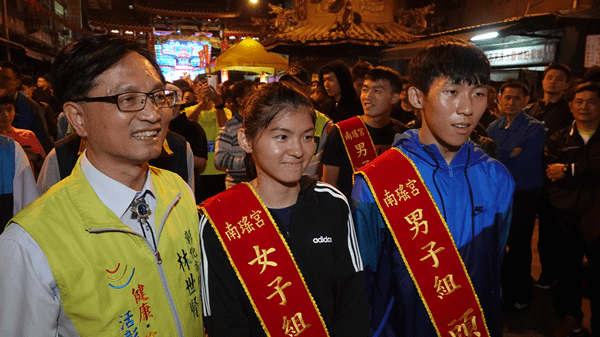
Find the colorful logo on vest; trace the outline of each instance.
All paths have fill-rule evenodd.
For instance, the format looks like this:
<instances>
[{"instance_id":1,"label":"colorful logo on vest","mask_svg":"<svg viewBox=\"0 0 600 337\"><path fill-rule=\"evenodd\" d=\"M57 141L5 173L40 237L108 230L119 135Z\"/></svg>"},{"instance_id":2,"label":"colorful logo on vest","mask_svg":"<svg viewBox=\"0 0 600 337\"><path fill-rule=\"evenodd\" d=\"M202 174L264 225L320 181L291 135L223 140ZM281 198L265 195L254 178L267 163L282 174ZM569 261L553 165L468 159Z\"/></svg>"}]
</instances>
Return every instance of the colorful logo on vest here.
<instances>
[{"instance_id":1,"label":"colorful logo on vest","mask_svg":"<svg viewBox=\"0 0 600 337\"><path fill-rule=\"evenodd\" d=\"M128 266L126 266L119 272L120 266L120 262L115 269L111 271L107 269L106 272L108 273L107 278L110 280L108 284L111 288L116 289L121 289L127 286L131 281L135 272L135 268L132 268L131 273L128 278L126 282L124 281L127 277L128 273Z\"/></svg>"}]
</instances>

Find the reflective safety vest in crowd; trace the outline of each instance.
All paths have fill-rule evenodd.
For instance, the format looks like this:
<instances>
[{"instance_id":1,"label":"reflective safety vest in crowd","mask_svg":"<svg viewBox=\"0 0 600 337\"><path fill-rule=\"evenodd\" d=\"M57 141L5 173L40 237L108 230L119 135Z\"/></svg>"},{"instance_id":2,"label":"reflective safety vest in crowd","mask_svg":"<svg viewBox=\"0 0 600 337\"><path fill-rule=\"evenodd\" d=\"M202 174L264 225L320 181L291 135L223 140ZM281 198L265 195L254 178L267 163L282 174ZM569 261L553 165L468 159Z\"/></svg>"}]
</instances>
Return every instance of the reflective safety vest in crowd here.
<instances>
[{"instance_id":1,"label":"reflective safety vest in crowd","mask_svg":"<svg viewBox=\"0 0 600 337\"><path fill-rule=\"evenodd\" d=\"M12 220L25 229L41 247L49 262L53 276L56 280L65 313L74 324L79 334L83 336L124 335L129 331L131 335L148 336L203 336L200 284L199 220L194 200L184 181L173 173L152 167L150 172L157 198L157 207L154 211L158 251L154 252L153 244L122 223L120 219L101 202L83 174L79 159L71 175L54 186Z\"/></svg>"},{"instance_id":2,"label":"reflective safety vest in crowd","mask_svg":"<svg viewBox=\"0 0 600 337\"><path fill-rule=\"evenodd\" d=\"M215 175L226 174L226 172L217 169L214 164L215 160L215 144L220 128L217 119L217 110L213 105L213 109L201 111L198 117L197 121L203 128L206 135L208 151L207 152L207 164L205 170L201 175ZM232 113L228 108L223 108L225 114L228 120L234 115ZM188 116L196 107L196 105L183 110Z\"/></svg>"}]
</instances>

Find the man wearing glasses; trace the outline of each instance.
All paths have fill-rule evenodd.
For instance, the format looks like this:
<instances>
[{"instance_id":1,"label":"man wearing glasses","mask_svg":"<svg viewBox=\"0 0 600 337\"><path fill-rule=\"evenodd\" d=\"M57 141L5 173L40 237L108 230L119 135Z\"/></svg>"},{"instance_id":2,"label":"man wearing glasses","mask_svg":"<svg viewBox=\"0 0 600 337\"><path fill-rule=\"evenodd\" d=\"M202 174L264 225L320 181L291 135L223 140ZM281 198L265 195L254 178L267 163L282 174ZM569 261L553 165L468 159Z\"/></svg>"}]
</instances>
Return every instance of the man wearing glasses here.
<instances>
[{"instance_id":1,"label":"man wearing glasses","mask_svg":"<svg viewBox=\"0 0 600 337\"><path fill-rule=\"evenodd\" d=\"M131 335L200 336L203 332L199 285L200 261L198 235L199 221L192 193L183 180L173 173L149 166L147 161L160 155L174 103L173 93L165 89L165 81L156 62L144 47L135 42L118 36L98 35L86 37L65 47L53 63L52 76L56 94L70 123L87 144L71 174L14 217L0 238L0 332L12 336L70 336Z\"/></svg>"}]
</instances>

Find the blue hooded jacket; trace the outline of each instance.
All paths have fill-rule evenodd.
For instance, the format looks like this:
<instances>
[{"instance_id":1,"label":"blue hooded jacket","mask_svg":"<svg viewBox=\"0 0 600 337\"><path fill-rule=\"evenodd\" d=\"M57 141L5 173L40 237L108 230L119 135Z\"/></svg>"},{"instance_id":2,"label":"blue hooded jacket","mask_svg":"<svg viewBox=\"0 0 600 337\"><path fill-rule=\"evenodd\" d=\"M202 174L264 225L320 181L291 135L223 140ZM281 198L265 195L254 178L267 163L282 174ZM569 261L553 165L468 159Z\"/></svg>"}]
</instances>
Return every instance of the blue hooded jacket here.
<instances>
[{"instance_id":1,"label":"blue hooded jacket","mask_svg":"<svg viewBox=\"0 0 600 337\"><path fill-rule=\"evenodd\" d=\"M423 145L418 138L418 130L409 130L394 144L414 162L447 224L470 277L484 312L491 336L502 336L500 277L501 263L509 230L514 182L508 170L499 162L488 156L470 140L465 143L448 166L436 145ZM409 273L375 203L367 184L361 176L356 176L353 192L354 217L360 249L367 278L371 315L371 332L373 336L436 336L435 330Z\"/></svg>"}]
</instances>

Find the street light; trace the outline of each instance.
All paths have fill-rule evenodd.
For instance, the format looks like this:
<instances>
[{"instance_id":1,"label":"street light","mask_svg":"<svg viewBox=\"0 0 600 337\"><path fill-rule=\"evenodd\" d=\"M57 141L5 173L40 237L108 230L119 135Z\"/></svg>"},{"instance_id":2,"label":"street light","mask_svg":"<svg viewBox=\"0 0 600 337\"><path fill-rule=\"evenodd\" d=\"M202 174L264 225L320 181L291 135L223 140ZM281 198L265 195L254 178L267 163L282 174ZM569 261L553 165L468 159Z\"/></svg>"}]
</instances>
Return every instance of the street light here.
<instances>
[{"instance_id":1,"label":"street light","mask_svg":"<svg viewBox=\"0 0 600 337\"><path fill-rule=\"evenodd\" d=\"M498 32L488 32L486 33L480 34L475 36L471 38L471 41L477 41L495 38L499 35Z\"/></svg>"},{"instance_id":2,"label":"street light","mask_svg":"<svg viewBox=\"0 0 600 337\"><path fill-rule=\"evenodd\" d=\"M258 0L249 0L249 2L253 4L257 4L258 2Z\"/></svg>"}]
</instances>

